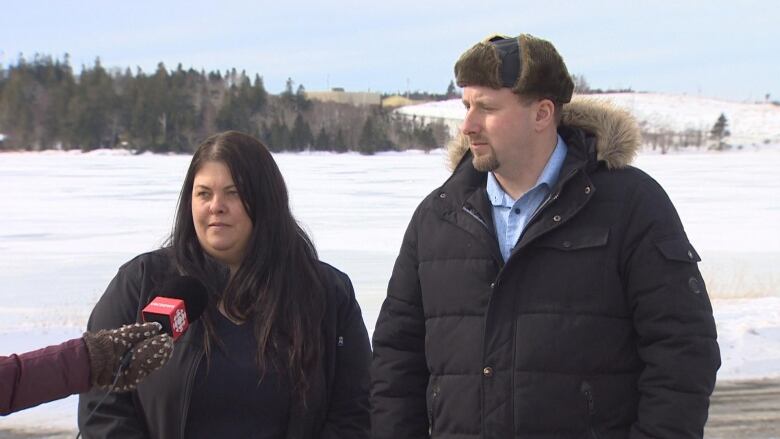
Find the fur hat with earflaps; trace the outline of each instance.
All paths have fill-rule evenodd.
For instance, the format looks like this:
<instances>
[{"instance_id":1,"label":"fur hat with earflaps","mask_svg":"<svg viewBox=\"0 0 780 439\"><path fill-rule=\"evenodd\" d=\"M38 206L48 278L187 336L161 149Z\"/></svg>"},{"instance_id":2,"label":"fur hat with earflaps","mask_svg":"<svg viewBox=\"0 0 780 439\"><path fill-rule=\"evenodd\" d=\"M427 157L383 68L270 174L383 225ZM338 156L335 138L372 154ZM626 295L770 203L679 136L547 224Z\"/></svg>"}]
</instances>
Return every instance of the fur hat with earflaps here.
<instances>
[{"instance_id":1,"label":"fur hat with earflaps","mask_svg":"<svg viewBox=\"0 0 780 439\"><path fill-rule=\"evenodd\" d=\"M496 89L503 87L511 88L514 93L522 96L536 98L547 98L558 104L570 103L574 86L565 64L553 45L547 41L524 33L516 37L492 36L475 45L462 54L454 67L457 84L461 87L472 85L486 86Z\"/></svg>"}]
</instances>

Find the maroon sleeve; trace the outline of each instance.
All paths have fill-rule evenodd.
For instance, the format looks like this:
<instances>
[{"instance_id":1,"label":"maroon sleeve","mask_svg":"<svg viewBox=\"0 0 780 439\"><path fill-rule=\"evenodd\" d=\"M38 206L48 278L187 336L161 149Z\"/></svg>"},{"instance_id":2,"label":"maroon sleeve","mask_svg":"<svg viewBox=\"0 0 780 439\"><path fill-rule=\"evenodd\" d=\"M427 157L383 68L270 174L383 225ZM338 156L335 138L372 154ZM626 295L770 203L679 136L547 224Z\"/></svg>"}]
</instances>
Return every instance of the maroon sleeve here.
<instances>
[{"instance_id":1,"label":"maroon sleeve","mask_svg":"<svg viewBox=\"0 0 780 439\"><path fill-rule=\"evenodd\" d=\"M4 415L68 396L75 393L86 392L90 387L90 376L88 352L83 339L77 338L61 344L18 355L12 355L8 357L0 357L0 415Z\"/></svg>"}]
</instances>

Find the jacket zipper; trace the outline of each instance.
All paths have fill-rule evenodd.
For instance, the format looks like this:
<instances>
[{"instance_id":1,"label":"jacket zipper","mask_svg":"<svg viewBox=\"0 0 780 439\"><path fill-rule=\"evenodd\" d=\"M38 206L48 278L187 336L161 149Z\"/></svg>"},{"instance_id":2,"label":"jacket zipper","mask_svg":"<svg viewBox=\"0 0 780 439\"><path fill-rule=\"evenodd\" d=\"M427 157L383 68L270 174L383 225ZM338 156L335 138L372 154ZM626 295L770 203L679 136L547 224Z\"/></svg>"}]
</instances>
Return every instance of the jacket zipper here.
<instances>
[{"instance_id":1,"label":"jacket zipper","mask_svg":"<svg viewBox=\"0 0 780 439\"><path fill-rule=\"evenodd\" d=\"M435 412L436 402L439 395L439 389L438 384L436 379L432 385L432 389L431 404L429 410L429 417L430 429L429 434L432 438L435 431Z\"/></svg>"},{"instance_id":2,"label":"jacket zipper","mask_svg":"<svg viewBox=\"0 0 780 439\"><path fill-rule=\"evenodd\" d=\"M467 205L463 205L465 206L462 206L462 210L469 214L471 216L476 220L490 233L490 229L487 224L474 210L474 209Z\"/></svg>"},{"instance_id":3,"label":"jacket zipper","mask_svg":"<svg viewBox=\"0 0 780 439\"><path fill-rule=\"evenodd\" d=\"M592 439L600 439L596 432L593 423L593 417L595 413L595 406L592 389L591 385L587 382L583 382L581 386L581 392L585 398L588 415L588 428Z\"/></svg>"},{"instance_id":4,"label":"jacket zipper","mask_svg":"<svg viewBox=\"0 0 780 439\"><path fill-rule=\"evenodd\" d=\"M182 413L179 438L185 439L186 422L187 420L190 402L192 388L195 374L204 355L202 350L188 372L187 377L187 385L184 391L184 405L182 408Z\"/></svg>"},{"instance_id":5,"label":"jacket zipper","mask_svg":"<svg viewBox=\"0 0 780 439\"><path fill-rule=\"evenodd\" d=\"M562 189L563 185L569 181L579 171L579 167L571 172L557 185L558 190L548 196L536 210L527 223L525 229L518 239L519 243L528 227L541 213L551 202L557 199ZM595 411L590 385L587 383L583 383L582 391L586 394L586 398L588 402L589 421L589 429L593 439L599 439L592 425L592 416ZM462 209L477 221L490 233L491 229L483 219L476 213L472 207L468 205L463 205ZM430 436L433 436L434 419L433 408L436 395L434 391L432 399L431 408L429 411L430 423ZM498 285L503 270L508 260L505 263L502 258L499 271L494 281L493 285ZM512 374L512 385L514 388L514 374ZM488 309L492 306L488 302ZM484 429L484 416L483 418L483 431ZM489 301L492 301L492 294ZM587 387L587 392L584 391ZM510 260L512 256L510 253Z\"/></svg>"},{"instance_id":6,"label":"jacket zipper","mask_svg":"<svg viewBox=\"0 0 780 439\"><path fill-rule=\"evenodd\" d=\"M562 189L563 185L569 181L578 171L580 169L576 169L571 172L562 180L558 186L560 188L557 191L548 195L541 205L536 210L531 217L527 223L525 228L518 239L518 242L521 241L523 236L528 228L537 218L546 207L553 201L557 199Z\"/></svg>"},{"instance_id":7,"label":"jacket zipper","mask_svg":"<svg viewBox=\"0 0 780 439\"><path fill-rule=\"evenodd\" d=\"M468 214L478 222L490 236L496 239L495 235L493 235L491 228L473 207L467 204L462 206L462 210ZM500 268L504 266L504 262L499 249L498 253L493 254L495 260Z\"/></svg>"}]
</instances>

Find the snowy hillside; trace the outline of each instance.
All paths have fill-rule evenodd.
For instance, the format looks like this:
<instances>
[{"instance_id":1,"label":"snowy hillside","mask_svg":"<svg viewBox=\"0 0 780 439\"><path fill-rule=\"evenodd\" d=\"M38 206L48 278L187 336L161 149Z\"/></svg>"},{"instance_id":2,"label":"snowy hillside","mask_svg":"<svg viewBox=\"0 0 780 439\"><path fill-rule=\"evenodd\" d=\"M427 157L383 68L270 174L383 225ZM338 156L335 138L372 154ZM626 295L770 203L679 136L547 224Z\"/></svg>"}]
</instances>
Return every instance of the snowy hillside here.
<instances>
[{"instance_id":1,"label":"snowy hillside","mask_svg":"<svg viewBox=\"0 0 780 439\"><path fill-rule=\"evenodd\" d=\"M609 101L630 111L648 131L669 131L682 132L689 129L703 131L707 134L721 113L725 114L731 134L726 140L729 144L748 146L769 143L780 143L780 106L769 103L745 103L691 96L654 93L618 93L610 94L586 95L590 98ZM436 120L446 123L454 133L464 114L463 105L459 99L403 107L395 111L401 114L422 117L429 121Z\"/></svg>"}]
</instances>

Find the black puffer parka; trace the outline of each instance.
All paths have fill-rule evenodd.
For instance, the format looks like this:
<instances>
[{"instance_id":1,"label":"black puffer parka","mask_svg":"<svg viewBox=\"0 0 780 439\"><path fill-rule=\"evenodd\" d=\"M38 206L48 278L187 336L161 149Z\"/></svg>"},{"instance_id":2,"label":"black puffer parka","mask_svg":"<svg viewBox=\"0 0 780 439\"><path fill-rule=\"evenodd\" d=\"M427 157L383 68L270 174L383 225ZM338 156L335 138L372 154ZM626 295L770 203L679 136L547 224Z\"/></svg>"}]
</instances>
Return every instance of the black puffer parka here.
<instances>
[{"instance_id":1,"label":"black puffer parka","mask_svg":"<svg viewBox=\"0 0 780 439\"><path fill-rule=\"evenodd\" d=\"M570 147L558 181L549 198L529 223L506 264L500 255L485 187L486 175L474 169L467 151L450 178L420 203L406 232L373 337L372 437L378 439L446 438L450 439L701 438L720 358L711 306L697 263L700 258L688 240L673 205L661 187L643 171L627 166L639 142L634 122L627 114L590 102L569 103L559 133Z\"/></svg>"}]
</instances>

